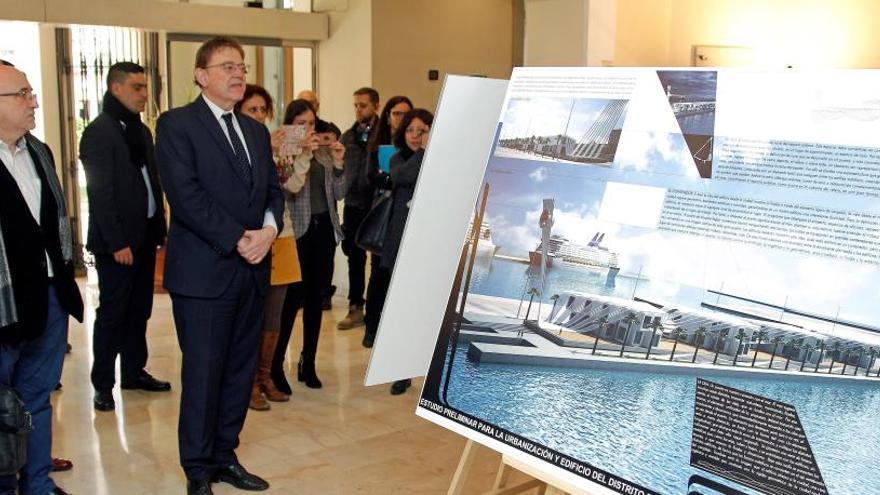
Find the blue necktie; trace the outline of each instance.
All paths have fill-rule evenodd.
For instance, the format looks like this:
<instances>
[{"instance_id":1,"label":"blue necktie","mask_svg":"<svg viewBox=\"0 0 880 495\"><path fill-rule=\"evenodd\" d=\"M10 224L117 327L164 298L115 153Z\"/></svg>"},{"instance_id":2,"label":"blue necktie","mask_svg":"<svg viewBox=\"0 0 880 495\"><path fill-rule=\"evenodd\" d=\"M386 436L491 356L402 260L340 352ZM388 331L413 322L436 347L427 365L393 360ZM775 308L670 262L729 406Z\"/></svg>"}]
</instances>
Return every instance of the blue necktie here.
<instances>
[{"instance_id":1,"label":"blue necktie","mask_svg":"<svg viewBox=\"0 0 880 495\"><path fill-rule=\"evenodd\" d=\"M225 113L222 116L228 131L229 138L231 142L234 153L236 157L236 164L250 183L251 179L251 166L246 152L242 142L236 132L232 121L233 117L233 113Z\"/></svg>"}]
</instances>

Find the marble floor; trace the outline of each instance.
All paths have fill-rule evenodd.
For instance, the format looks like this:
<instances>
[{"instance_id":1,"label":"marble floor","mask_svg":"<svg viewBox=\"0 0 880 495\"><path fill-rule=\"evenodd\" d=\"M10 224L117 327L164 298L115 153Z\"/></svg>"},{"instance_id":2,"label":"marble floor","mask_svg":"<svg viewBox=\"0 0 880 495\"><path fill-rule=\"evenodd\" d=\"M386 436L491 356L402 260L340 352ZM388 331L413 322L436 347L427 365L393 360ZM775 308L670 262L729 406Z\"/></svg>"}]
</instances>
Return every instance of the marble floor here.
<instances>
[{"instance_id":1,"label":"marble floor","mask_svg":"<svg viewBox=\"0 0 880 495\"><path fill-rule=\"evenodd\" d=\"M296 382L290 403L274 404L269 412L249 412L238 453L243 465L271 482L270 494L445 494L466 440L414 415L421 379L406 395L389 396L388 386L364 387L363 379L370 353L360 345L364 327L346 331L336 330L336 322L345 316L345 299L336 296L333 310L324 313L324 323L318 355L318 371L325 387L320 390L307 389ZM178 463L177 438L180 380L180 353L173 326L169 296L157 294L149 327L149 372L172 383L173 391L165 393L114 390L117 406L114 412L96 412L93 408L89 372L91 364L91 328L98 296L94 273L81 282L88 313L84 325L72 321L69 340L73 348L65 362L61 390L53 394L54 414L54 455L71 459L75 469L52 476L59 485L75 495L140 494L184 494L184 477ZM482 448L471 471L465 493L480 493L490 489L498 461L498 455ZM289 355L299 355L301 330L297 322ZM214 485L216 494L243 493L223 483Z\"/></svg>"}]
</instances>

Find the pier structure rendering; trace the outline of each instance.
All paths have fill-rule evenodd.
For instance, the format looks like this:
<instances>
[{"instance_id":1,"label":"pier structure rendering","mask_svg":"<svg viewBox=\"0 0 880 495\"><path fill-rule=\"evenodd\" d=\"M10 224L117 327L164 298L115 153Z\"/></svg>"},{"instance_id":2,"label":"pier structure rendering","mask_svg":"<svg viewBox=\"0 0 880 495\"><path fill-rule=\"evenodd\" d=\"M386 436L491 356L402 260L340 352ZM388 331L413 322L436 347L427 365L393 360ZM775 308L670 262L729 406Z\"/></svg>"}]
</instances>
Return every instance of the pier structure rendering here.
<instances>
[{"instance_id":1,"label":"pier structure rendering","mask_svg":"<svg viewBox=\"0 0 880 495\"><path fill-rule=\"evenodd\" d=\"M804 325L808 321L789 322L744 312L737 314L705 308L693 308L638 299L632 300L591 294L566 293L555 296L551 310L536 319L514 317L516 301L471 294L472 304L465 316L468 323L462 325L460 342L468 347L468 359L477 362L572 367L618 367L624 370L639 361L638 367L672 366L682 373L688 368L724 373L746 371L762 373L783 373L801 376L818 375L877 380L880 376L880 334L835 323L833 332L819 325ZM491 307L511 308L492 313Z\"/></svg>"}]
</instances>

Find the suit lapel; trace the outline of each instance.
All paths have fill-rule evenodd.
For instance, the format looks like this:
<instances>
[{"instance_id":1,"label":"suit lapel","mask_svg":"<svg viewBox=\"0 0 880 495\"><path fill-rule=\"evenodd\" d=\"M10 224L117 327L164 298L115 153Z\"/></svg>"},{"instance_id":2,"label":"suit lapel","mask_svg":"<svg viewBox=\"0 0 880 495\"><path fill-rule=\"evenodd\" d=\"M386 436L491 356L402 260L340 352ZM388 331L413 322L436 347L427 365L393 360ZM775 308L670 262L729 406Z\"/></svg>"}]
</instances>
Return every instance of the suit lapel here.
<instances>
[{"instance_id":1,"label":"suit lapel","mask_svg":"<svg viewBox=\"0 0 880 495\"><path fill-rule=\"evenodd\" d=\"M222 128L220 123L214 116L210 109L204 101L201 95L194 103L198 110L198 114L200 119L219 148L227 158L227 163L232 169L238 178L246 185L250 182L236 164L236 158L231 145Z\"/></svg>"}]
</instances>

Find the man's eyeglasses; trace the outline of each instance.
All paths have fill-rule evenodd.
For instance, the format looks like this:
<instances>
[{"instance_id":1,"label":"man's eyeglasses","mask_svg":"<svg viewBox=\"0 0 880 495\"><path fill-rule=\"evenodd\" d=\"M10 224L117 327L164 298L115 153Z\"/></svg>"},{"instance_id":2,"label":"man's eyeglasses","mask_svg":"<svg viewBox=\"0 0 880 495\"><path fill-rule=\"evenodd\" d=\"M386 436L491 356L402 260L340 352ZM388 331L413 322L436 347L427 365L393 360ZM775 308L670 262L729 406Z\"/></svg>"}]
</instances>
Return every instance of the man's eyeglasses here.
<instances>
[{"instance_id":1,"label":"man's eyeglasses","mask_svg":"<svg viewBox=\"0 0 880 495\"><path fill-rule=\"evenodd\" d=\"M238 71L240 71L244 74L247 74L250 68L250 65L244 64L237 64L230 62L225 62L225 63L210 65L206 66L205 69L216 68L221 68L226 74L230 75L234 74Z\"/></svg>"},{"instance_id":2,"label":"man's eyeglasses","mask_svg":"<svg viewBox=\"0 0 880 495\"><path fill-rule=\"evenodd\" d=\"M0 97L6 97L4 96L14 97L18 97L23 99L29 102L37 99L37 95L32 89L24 88L16 92L8 93L0 93Z\"/></svg>"}]
</instances>

